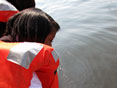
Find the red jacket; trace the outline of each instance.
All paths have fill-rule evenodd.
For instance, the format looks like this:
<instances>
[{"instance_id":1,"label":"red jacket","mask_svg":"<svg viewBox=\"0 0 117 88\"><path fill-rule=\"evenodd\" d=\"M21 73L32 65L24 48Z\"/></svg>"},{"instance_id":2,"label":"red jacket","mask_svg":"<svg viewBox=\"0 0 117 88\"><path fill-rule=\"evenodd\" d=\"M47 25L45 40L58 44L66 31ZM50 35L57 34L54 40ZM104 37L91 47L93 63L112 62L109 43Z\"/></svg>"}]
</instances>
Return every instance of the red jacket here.
<instances>
[{"instance_id":1,"label":"red jacket","mask_svg":"<svg viewBox=\"0 0 117 88\"><path fill-rule=\"evenodd\" d=\"M59 65L59 59L53 48L49 46L43 44L35 43L30 43L26 42L22 43L10 43L0 42L0 88L29 88L32 77L33 72L37 72L36 73L40 80L43 88L58 88L58 77L57 72L56 72Z\"/></svg>"},{"instance_id":2,"label":"red jacket","mask_svg":"<svg viewBox=\"0 0 117 88\"><path fill-rule=\"evenodd\" d=\"M7 22L9 18L18 12L18 10L11 4L7 1L5 0L0 0L0 22Z\"/></svg>"}]
</instances>

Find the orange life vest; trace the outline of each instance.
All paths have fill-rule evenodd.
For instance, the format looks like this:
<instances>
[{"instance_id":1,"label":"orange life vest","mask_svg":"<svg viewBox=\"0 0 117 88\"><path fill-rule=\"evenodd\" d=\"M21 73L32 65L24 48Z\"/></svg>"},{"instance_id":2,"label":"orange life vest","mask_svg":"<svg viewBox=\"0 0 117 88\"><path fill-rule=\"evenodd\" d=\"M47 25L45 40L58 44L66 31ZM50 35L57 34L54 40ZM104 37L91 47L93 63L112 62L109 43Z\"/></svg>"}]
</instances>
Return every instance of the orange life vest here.
<instances>
[{"instance_id":1,"label":"orange life vest","mask_svg":"<svg viewBox=\"0 0 117 88\"><path fill-rule=\"evenodd\" d=\"M42 87L45 88L58 88L58 80L57 69L59 65L59 59L53 48L49 46L43 44L37 43L31 43L27 42L21 43L9 43L1 42L0 40L0 88L29 88L31 79L32 79L33 72L37 72L36 73L42 84Z\"/></svg>"},{"instance_id":2,"label":"orange life vest","mask_svg":"<svg viewBox=\"0 0 117 88\"><path fill-rule=\"evenodd\" d=\"M0 22L7 22L9 18L10 17L17 13L18 11L15 7L5 0L1 0L0 3Z\"/></svg>"}]
</instances>

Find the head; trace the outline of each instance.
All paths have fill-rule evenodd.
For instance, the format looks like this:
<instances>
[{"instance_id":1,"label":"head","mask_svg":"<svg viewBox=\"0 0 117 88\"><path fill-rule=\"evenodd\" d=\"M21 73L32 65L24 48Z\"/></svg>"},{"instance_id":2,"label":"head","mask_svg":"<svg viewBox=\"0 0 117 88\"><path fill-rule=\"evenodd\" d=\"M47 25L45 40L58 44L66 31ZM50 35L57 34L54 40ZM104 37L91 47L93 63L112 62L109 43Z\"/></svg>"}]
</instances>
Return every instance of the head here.
<instances>
[{"instance_id":1,"label":"head","mask_svg":"<svg viewBox=\"0 0 117 88\"><path fill-rule=\"evenodd\" d=\"M20 11L27 8L35 7L35 0L6 0L12 4Z\"/></svg>"},{"instance_id":2,"label":"head","mask_svg":"<svg viewBox=\"0 0 117 88\"><path fill-rule=\"evenodd\" d=\"M54 19L44 12L42 10L34 8L29 8L31 9L26 9L18 13L9 19L9 20L6 26L6 31L5 35L11 35L12 38L14 42L25 42L23 41L32 42L37 42L46 44L51 46L51 43L53 39L54 38L56 33L59 29L59 25L56 23Z\"/></svg>"}]
</instances>

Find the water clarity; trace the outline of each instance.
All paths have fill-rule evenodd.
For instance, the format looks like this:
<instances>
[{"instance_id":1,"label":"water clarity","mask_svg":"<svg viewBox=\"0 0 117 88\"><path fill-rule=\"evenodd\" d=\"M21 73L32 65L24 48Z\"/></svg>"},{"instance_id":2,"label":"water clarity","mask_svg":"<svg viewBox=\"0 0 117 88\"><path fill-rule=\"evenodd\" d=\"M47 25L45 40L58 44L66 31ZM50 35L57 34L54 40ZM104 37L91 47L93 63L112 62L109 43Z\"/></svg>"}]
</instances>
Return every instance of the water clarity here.
<instances>
[{"instance_id":1,"label":"water clarity","mask_svg":"<svg viewBox=\"0 0 117 88\"><path fill-rule=\"evenodd\" d=\"M36 7L40 8L46 12L50 15L60 24L61 28L59 32L57 34L54 40L53 45L59 55L60 59L60 66L58 70L59 78L59 84L60 88L117 88L117 0L36 0Z\"/></svg>"}]
</instances>

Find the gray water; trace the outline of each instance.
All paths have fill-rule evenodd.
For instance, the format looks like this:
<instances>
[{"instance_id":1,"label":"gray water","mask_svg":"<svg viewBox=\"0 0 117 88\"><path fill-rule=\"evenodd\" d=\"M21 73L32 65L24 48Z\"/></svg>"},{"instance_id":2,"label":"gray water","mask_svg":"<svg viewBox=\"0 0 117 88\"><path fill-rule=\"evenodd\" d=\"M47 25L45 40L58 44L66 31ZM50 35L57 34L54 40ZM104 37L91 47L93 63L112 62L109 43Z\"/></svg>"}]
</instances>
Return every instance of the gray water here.
<instances>
[{"instance_id":1,"label":"gray water","mask_svg":"<svg viewBox=\"0 0 117 88\"><path fill-rule=\"evenodd\" d=\"M60 57L60 66L58 70L59 78L59 84L60 88L117 88L117 0L36 0L37 6L37 7L42 9L48 13L50 15L60 24L61 28L61 29L57 34L55 38L53 43L53 47L55 48L58 53Z\"/></svg>"}]
</instances>

